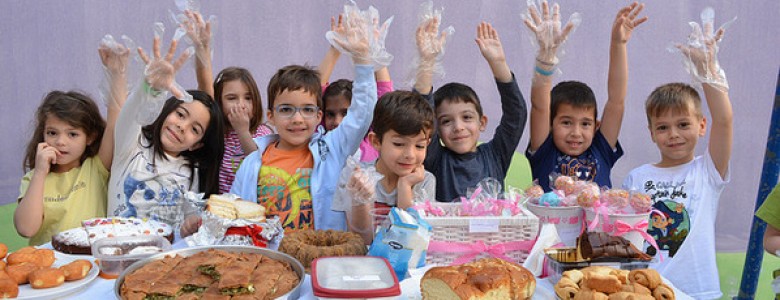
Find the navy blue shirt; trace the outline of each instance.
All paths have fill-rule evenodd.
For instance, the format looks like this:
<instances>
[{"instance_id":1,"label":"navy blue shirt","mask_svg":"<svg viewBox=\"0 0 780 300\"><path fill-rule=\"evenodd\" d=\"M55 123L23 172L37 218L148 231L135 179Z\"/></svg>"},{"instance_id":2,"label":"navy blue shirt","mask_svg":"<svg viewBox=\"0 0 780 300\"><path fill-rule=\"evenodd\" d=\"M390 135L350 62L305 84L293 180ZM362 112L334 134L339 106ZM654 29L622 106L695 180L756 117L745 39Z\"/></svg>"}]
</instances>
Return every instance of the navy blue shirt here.
<instances>
[{"instance_id":1,"label":"navy blue shirt","mask_svg":"<svg viewBox=\"0 0 780 300\"><path fill-rule=\"evenodd\" d=\"M584 152L578 156L574 157L564 154L556 147L550 134L532 156L527 149L526 154L530 164L534 180L538 180L539 185L547 192L551 191L551 187L549 175L553 173L569 176L573 176L586 181L592 181L596 183L600 186L612 187L610 176L611 170L615 163L624 153L618 141L614 152L600 130L596 130L591 146Z\"/></svg>"},{"instance_id":2,"label":"navy blue shirt","mask_svg":"<svg viewBox=\"0 0 780 300\"><path fill-rule=\"evenodd\" d=\"M497 179L503 185L513 155L523 133L527 118L527 107L513 74L512 81L506 83L495 81L501 98L502 116L491 141L478 145L476 151L463 154L456 153L440 144L440 138L437 130L432 137L432 141L427 149L427 154L424 164L424 168L436 176L436 200L442 202L452 202L462 196L466 196L467 189L476 187L479 182L488 177ZM434 105L432 97L426 95L432 106Z\"/></svg>"}]
</instances>

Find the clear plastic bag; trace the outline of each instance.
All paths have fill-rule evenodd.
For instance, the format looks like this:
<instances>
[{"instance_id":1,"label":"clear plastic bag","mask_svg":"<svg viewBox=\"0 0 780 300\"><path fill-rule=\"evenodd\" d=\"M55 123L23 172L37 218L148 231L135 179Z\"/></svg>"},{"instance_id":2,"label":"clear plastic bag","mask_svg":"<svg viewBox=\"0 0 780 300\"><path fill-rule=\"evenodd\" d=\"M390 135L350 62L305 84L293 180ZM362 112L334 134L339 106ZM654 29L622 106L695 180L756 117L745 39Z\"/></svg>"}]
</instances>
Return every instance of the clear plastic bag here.
<instances>
[{"instance_id":1,"label":"clear plastic bag","mask_svg":"<svg viewBox=\"0 0 780 300\"><path fill-rule=\"evenodd\" d=\"M371 6L365 11L361 11L354 2L345 5L343 14L344 18L344 32L327 31L326 35L326 39L337 49L344 54L373 65L376 71L387 66L392 62L393 56L386 51L385 44L388 29L393 20L393 17L388 18L380 27L379 23L380 17L377 9Z\"/></svg>"}]
</instances>

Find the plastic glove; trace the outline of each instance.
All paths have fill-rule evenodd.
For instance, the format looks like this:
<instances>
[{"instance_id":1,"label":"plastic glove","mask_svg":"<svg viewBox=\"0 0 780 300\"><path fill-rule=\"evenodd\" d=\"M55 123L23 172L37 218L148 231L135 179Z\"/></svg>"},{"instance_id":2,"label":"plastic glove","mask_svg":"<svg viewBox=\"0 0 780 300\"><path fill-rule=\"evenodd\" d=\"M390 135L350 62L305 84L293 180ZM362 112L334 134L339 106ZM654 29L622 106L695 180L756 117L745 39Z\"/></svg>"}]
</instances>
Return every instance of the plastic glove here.
<instances>
[{"instance_id":1,"label":"plastic glove","mask_svg":"<svg viewBox=\"0 0 780 300\"><path fill-rule=\"evenodd\" d=\"M186 34L185 41L195 47L196 59L203 63L210 62L213 55L213 50L210 46L212 38L213 38L212 33L217 21L217 17L212 14L206 22L199 12L188 10L184 12L185 20L178 25L180 26L177 30L183 30Z\"/></svg>"},{"instance_id":2,"label":"plastic glove","mask_svg":"<svg viewBox=\"0 0 780 300\"><path fill-rule=\"evenodd\" d=\"M378 70L389 65L393 58L385 49L385 39L387 34L387 30L393 19L392 16L379 27L379 12L373 7L369 7L368 11L361 11L355 3L344 5L344 32L340 33L332 30L326 33L326 37L331 44L343 54L351 56L355 64L368 64L373 65L376 70Z\"/></svg>"},{"instance_id":3,"label":"plastic glove","mask_svg":"<svg viewBox=\"0 0 780 300\"><path fill-rule=\"evenodd\" d=\"M182 87L175 82L175 73L178 72L192 54L193 49L189 48L180 55L178 59L174 60L175 53L178 43L178 39L182 36L175 36L171 43L168 51L164 57L160 53L160 40L164 30L164 26L160 23L156 23L155 34L153 45L153 56L150 58L139 46L138 51L139 55L146 65L144 73L146 81L152 89L160 91L169 91L178 99L187 102L192 102L192 96L187 93Z\"/></svg>"},{"instance_id":4,"label":"plastic glove","mask_svg":"<svg viewBox=\"0 0 780 300\"><path fill-rule=\"evenodd\" d=\"M133 41L123 34L122 38L126 45L123 45L117 42L112 35L107 34L101 39L98 50L103 66L104 74L104 78L101 83L99 89L100 94L106 106L110 106L121 107L127 97L128 88L127 85L127 76L129 63L130 49L135 48Z\"/></svg>"},{"instance_id":5,"label":"plastic glove","mask_svg":"<svg viewBox=\"0 0 780 300\"><path fill-rule=\"evenodd\" d=\"M445 72L442 64L447 38L453 35L455 31L453 26L449 26L440 32L439 28L442 18L442 13L443 9L434 10L432 1L428 1L421 4L418 16L419 21L416 32L416 43L417 51L414 56L410 67L411 73L409 85L413 85L416 82L420 81L419 76L424 76L427 74L432 77L443 78Z\"/></svg>"},{"instance_id":6,"label":"plastic glove","mask_svg":"<svg viewBox=\"0 0 780 300\"><path fill-rule=\"evenodd\" d=\"M560 12L559 5L554 3L551 16L549 6L546 0L541 2L542 13L537 9L535 0L527 0L528 14L523 16L524 21L532 36L531 43L539 47L536 60L538 63L552 70L559 61L558 56L564 54L562 47L569 36L581 22L581 17L579 13L573 13L564 27L561 29Z\"/></svg>"},{"instance_id":7,"label":"plastic glove","mask_svg":"<svg viewBox=\"0 0 780 300\"><path fill-rule=\"evenodd\" d=\"M347 191L352 195L352 205L356 206L374 202L375 198L375 189L378 182L383 176L377 172L371 167L364 170L357 166L353 169L352 175L349 180L346 187Z\"/></svg>"},{"instance_id":8,"label":"plastic glove","mask_svg":"<svg viewBox=\"0 0 780 300\"><path fill-rule=\"evenodd\" d=\"M623 8L618 12L614 22L611 35L613 42L626 43L628 42L634 29L646 21L649 17L645 16L638 19L638 16L644 8L644 4L640 4L634 1L632 4Z\"/></svg>"},{"instance_id":9,"label":"plastic glove","mask_svg":"<svg viewBox=\"0 0 780 300\"><path fill-rule=\"evenodd\" d=\"M719 50L719 44L723 37L725 31L731 23L735 21L736 17L722 25L717 31L713 31L714 25L714 11L711 7L707 7L701 13L702 25L692 21L688 23L693 29L685 44L676 44L670 51L675 52L679 52L683 54L683 62L687 72L692 75L694 81L704 84L709 84L727 92L729 88L725 73L718 63L717 54Z\"/></svg>"}]
</instances>

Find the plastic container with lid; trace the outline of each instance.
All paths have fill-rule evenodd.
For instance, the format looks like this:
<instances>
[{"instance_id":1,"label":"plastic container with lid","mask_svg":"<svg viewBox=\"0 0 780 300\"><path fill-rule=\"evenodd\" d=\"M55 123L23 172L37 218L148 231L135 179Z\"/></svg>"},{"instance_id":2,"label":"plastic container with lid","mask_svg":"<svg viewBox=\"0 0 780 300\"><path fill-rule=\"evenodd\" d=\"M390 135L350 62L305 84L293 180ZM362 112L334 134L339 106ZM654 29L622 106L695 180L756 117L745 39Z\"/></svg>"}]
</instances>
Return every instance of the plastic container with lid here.
<instances>
[{"instance_id":1,"label":"plastic container with lid","mask_svg":"<svg viewBox=\"0 0 780 300\"><path fill-rule=\"evenodd\" d=\"M370 256L344 256L342 257L325 257L314 260L312 264L311 278L314 295L321 299L396 299L401 293L399 282L386 258Z\"/></svg>"},{"instance_id":2,"label":"plastic container with lid","mask_svg":"<svg viewBox=\"0 0 780 300\"><path fill-rule=\"evenodd\" d=\"M97 259L100 270L100 276L109 279L117 278L124 270L135 262L155 254L167 251L171 249L171 244L166 238L154 235L143 235L141 236L127 236L103 238L95 241L92 245L92 255Z\"/></svg>"}]
</instances>

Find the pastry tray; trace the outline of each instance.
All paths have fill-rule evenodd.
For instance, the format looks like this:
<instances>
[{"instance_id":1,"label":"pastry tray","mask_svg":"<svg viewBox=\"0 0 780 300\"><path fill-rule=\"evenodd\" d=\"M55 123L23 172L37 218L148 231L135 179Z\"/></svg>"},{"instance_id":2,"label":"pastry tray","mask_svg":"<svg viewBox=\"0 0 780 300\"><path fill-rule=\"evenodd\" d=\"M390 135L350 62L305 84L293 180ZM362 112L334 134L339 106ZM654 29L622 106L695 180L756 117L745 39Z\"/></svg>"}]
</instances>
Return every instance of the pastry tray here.
<instances>
[{"instance_id":1,"label":"pastry tray","mask_svg":"<svg viewBox=\"0 0 780 300\"><path fill-rule=\"evenodd\" d=\"M288 262L293 270L299 277L299 282L292 290L276 299L299 299L300 295L301 285L303 284L305 275L303 265L296 259L286 254L273 250L251 246L219 245L212 245L210 246L205 246L174 250L157 254L137 262L125 269L116 281L114 287L114 292L117 299L123 299L120 295L120 289L127 275L153 261L160 260L168 256L172 256L179 255L185 257L193 255L197 253L211 249L237 253L256 253L276 260Z\"/></svg>"}]
</instances>

